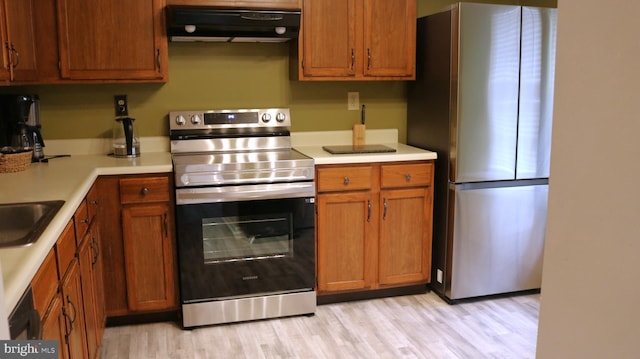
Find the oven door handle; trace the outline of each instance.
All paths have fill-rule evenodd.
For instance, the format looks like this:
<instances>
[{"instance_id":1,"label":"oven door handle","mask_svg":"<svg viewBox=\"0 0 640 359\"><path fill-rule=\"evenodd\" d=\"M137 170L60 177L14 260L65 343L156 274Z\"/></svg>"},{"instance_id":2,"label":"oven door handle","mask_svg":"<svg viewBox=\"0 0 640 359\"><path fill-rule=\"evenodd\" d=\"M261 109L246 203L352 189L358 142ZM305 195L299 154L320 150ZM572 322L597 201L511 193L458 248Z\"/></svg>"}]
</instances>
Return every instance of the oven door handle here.
<instances>
[{"instance_id":1,"label":"oven door handle","mask_svg":"<svg viewBox=\"0 0 640 359\"><path fill-rule=\"evenodd\" d=\"M176 189L176 204L180 205L210 203L248 201L255 200L296 198L311 197L315 197L315 182L297 182L295 183L283 183L252 185L191 188L182 188Z\"/></svg>"}]
</instances>

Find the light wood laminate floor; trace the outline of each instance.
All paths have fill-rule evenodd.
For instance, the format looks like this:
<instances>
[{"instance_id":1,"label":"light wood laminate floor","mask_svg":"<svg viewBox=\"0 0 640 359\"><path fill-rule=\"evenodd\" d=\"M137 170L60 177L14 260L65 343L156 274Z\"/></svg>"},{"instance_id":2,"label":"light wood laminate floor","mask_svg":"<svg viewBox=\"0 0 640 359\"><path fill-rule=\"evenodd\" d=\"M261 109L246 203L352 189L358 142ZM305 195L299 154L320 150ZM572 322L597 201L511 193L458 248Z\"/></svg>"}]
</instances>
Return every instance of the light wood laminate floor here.
<instances>
[{"instance_id":1,"label":"light wood laminate floor","mask_svg":"<svg viewBox=\"0 0 640 359\"><path fill-rule=\"evenodd\" d=\"M170 322L106 328L101 354L101 359L146 358L351 358L501 358L514 359L535 357L539 304L539 294L523 295L450 305L431 292L426 294L395 297L317 306L316 316L302 316L214 326L183 331L177 323Z\"/></svg>"}]
</instances>

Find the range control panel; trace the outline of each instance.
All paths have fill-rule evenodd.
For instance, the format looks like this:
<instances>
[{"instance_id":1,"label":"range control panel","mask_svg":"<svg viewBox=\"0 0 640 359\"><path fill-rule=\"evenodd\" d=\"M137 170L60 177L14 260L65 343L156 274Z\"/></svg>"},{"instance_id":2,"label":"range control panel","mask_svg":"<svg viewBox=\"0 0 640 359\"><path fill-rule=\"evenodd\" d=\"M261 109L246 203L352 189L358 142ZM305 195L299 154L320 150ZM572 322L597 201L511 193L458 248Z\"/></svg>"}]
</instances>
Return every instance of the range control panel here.
<instances>
[{"instance_id":1,"label":"range control panel","mask_svg":"<svg viewBox=\"0 0 640 359\"><path fill-rule=\"evenodd\" d=\"M170 130L200 130L230 128L253 128L284 127L289 128L291 124L290 116L290 112L288 108L274 108L270 109L244 109L222 110L192 111L174 111L169 113Z\"/></svg>"}]
</instances>

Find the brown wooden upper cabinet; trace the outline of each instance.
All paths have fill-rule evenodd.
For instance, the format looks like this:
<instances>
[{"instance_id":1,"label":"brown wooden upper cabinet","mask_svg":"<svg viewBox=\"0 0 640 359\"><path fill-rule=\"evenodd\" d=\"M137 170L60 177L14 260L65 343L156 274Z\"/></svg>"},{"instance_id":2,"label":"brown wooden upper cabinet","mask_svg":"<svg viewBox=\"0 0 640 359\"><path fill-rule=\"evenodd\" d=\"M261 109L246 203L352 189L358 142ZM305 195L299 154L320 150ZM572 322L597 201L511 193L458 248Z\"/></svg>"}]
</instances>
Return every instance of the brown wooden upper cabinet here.
<instances>
[{"instance_id":1,"label":"brown wooden upper cabinet","mask_svg":"<svg viewBox=\"0 0 640 359\"><path fill-rule=\"evenodd\" d=\"M34 82L37 78L36 54L34 36L35 31L34 24L35 19L33 15L34 7L34 0L0 0L0 36L2 40L2 64L3 68L0 72L0 80L7 84L14 82Z\"/></svg>"},{"instance_id":2,"label":"brown wooden upper cabinet","mask_svg":"<svg viewBox=\"0 0 640 359\"><path fill-rule=\"evenodd\" d=\"M416 21L416 0L325 0L321 1L303 0L303 16L301 32L297 45L292 46L292 77L301 80L415 80L415 43Z\"/></svg>"},{"instance_id":3,"label":"brown wooden upper cabinet","mask_svg":"<svg viewBox=\"0 0 640 359\"><path fill-rule=\"evenodd\" d=\"M163 12L166 0L58 0L57 4L60 70L62 79L83 80L128 81L163 82L167 80L168 55Z\"/></svg>"}]
</instances>

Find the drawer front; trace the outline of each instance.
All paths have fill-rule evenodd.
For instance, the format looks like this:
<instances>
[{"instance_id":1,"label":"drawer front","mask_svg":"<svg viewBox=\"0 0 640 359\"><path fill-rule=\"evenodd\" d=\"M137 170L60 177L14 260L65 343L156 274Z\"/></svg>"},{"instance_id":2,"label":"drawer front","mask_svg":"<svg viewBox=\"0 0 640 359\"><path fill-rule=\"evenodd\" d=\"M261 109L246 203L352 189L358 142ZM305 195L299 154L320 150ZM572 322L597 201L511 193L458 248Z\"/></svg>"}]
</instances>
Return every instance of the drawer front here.
<instances>
[{"instance_id":1,"label":"drawer front","mask_svg":"<svg viewBox=\"0 0 640 359\"><path fill-rule=\"evenodd\" d=\"M61 278L63 277L68 267L72 261L74 259L77 247L76 244L75 233L73 223L70 221L67 225L58 239L55 248L58 265L58 277Z\"/></svg>"},{"instance_id":2,"label":"drawer front","mask_svg":"<svg viewBox=\"0 0 640 359\"><path fill-rule=\"evenodd\" d=\"M318 168L317 175L317 184L318 192L346 191L355 190L366 190L371 188L373 183L372 176L373 169L369 166L360 166L356 167L342 167Z\"/></svg>"},{"instance_id":3,"label":"drawer front","mask_svg":"<svg viewBox=\"0 0 640 359\"><path fill-rule=\"evenodd\" d=\"M170 200L170 187L168 177L148 177L144 178L128 178L120 179L119 183L120 189L120 202L123 204L153 202L166 202Z\"/></svg>"},{"instance_id":4,"label":"drawer front","mask_svg":"<svg viewBox=\"0 0 640 359\"><path fill-rule=\"evenodd\" d=\"M78 207L74 215L75 232L75 236L79 242L87 231L90 223L90 219L86 200L83 200Z\"/></svg>"},{"instance_id":5,"label":"drawer front","mask_svg":"<svg viewBox=\"0 0 640 359\"><path fill-rule=\"evenodd\" d=\"M422 186L431 185L433 180L433 163L421 163L419 164L406 164L384 165L381 166L381 188L416 186Z\"/></svg>"},{"instance_id":6,"label":"drawer front","mask_svg":"<svg viewBox=\"0 0 640 359\"><path fill-rule=\"evenodd\" d=\"M35 309L40 313L41 318L44 317L50 301L54 297L58 290L58 284L59 280L57 272L55 251L51 250L47 256L32 281L32 290Z\"/></svg>"}]
</instances>

